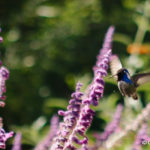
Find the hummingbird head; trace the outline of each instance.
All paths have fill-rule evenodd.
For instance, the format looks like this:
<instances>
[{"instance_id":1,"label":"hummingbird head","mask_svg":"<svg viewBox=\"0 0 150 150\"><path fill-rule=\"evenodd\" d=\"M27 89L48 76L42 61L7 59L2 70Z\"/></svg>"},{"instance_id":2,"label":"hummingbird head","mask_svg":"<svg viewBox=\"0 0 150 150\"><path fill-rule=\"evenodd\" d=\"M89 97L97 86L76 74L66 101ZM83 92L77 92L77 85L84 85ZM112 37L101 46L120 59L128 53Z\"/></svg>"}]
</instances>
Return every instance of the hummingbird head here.
<instances>
[{"instance_id":1,"label":"hummingbird head","mask_svg":"<svg viewBox=\"0 0 150 150\"><path fill-rule=\"evenodd\" d=\"M120 80L121 82L121 80L126 82L131 83L131 78L129 73L127 69L123 68L119 70L118 70L117 74L116 74L119 82Z\"/></svg>"}]
</instances>

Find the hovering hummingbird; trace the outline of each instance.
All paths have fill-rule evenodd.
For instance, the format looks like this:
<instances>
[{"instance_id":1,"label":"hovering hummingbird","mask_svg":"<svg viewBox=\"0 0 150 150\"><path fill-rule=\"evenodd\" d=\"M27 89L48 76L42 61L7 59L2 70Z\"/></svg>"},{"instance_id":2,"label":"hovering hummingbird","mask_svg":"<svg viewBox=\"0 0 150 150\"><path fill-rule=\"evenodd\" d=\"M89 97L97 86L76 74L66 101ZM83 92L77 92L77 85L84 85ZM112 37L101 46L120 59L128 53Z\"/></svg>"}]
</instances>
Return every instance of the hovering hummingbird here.
<instances>
[{"instance_id":1,"label":"hovering hummingbird","mask_svg":"<svg viewBox=\"0 0 150 150\"><path fill-rule=\"evenodd\" d=\"M148 73L134 74L136 75L130 76L130 74L126 68L123 68L121 63L119 59L116 55L113 55L111 58L110 63L110 67L112 75L117 81L118 83L118 87L122 95L122 96L126 96L131 97L135 100L139 99L138 98L138 97L136 90L138 86L139 88L139 86L144 84L148 82L150 82L150 72Z\"/></svg>"}]
</instances>

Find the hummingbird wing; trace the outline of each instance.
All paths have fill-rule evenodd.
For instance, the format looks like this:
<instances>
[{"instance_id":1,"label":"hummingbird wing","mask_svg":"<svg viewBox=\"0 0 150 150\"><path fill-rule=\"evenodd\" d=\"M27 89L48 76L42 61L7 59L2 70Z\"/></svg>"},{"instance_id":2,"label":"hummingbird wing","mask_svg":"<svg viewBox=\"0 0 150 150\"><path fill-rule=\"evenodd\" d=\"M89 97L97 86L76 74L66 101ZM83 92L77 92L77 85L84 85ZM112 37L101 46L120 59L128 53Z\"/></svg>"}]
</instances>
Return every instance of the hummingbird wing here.
<instances>
[{"instance_id":1,"label":"hummingbird wing","mask_svg":"<svg viewBox=\"0 0 150 150\"><path fill-rule=\"evenodd\" d=\"M148 82L150 82L150 73L140 73L142 74L137 74L132 76L131 79L136 87L137 87L144 84Z\"/></svg>"},{"instance_id":2,"label":"hummingbird wing","mask_svg":"<svg viewBox=\"0 0 150 150\"><path fill-rule=\"evenodd\" d=\"M112 55L110 59L110 68L112 75L113 76L114 76L114 77L117 81L117 76L114 75L116 75L119 69L120 70L122 67L122 65L117 55Z\"/></svg>"}]
</instances>

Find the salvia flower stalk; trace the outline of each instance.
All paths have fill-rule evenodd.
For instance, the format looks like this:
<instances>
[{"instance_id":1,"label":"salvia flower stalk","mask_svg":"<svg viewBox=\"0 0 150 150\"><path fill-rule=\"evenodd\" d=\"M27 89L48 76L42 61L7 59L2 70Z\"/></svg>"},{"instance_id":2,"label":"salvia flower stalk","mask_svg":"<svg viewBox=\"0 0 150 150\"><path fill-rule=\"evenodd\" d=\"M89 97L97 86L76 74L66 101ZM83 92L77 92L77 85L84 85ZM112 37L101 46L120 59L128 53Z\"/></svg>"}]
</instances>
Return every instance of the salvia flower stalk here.
<instances>
[{"instance_id":1,"label":"salvia flower stalk","mask_svg":"<svg viewBox=\"0 0 150 150\"><path fill-rule=\"evenodd\" d=\"M141 150L142 146L148 143L149 142L150 144L150 138L147 133L148 129L147 123L145 121L142 125L140 130L139 130L134 143L133 146L132 150Z\"/></svg>"},{"instance_id":2,"label":"salvia flower stalk","mask_svg":"<svg viewBox=\"0 0 150 150\"><path fill-rule=\"evenodd\" d=\"M50 130L48 134L44 139L44 140L39 143L34 149L35 150L47 150L50 146L52 142L52 140L56 135L58 127L59 121L59 119L57 115L54 115L51 120L50 125Z\"/></svg>"},{"instance_id":3,"label":"salvia flower stalk","mask_svg":"<svg viewBox=\"0 0 150 150\"><path fill-rule=\"evenodd\" d=\"M51 146L51 150L55 150L55 149L59 150L63 149L64 145L67 140L69 140L69 136L71 133L76 123L78 118L79 118L79 115L81 103L81 98L83 94L84 93L80 92L80 89L82 85L81 83L77 83L76 90L71 96L72 98L69 102L69 104L67 108L67 111L63 111L61 110L57 113L60 113L58 114L64 116L64 122L61 122L59 125L59 132L58 130L56 138L54 138L53 145Z\"/></svg>"},{"instance_id":4,"label":"salvia flower stalk","mask_svg":"<svg viewBox=\"0 0 150 150\"><path fill-rule=\"evenodd\" d=\"M3 100L5 100L6 97L2 94L6 92L6 88L5 83L6 81L9 77L9 73L8 69L2 66L0 68L0 99ZM1 100L1 104L0 102L1 106L4 106L5 103L2 101Z\"/></svg>"},{"instance_id":5,"label":"salvia flower stalk","mask_svg":"<svg viewBox=\"0 0 150 150\"><path fill-rule=\"evenodd\" d=\"M104 87L104 80L103 78L107 75L107 71L109 62L109 59L111 55L111 48L112 38L114 31L114 27L110 27L106 35L104 42L103 47L100 51L99 56L98 54L96 65L93 70L94 70L94 78L92 82L87 89L84 94L80 92L79 91L80 87L78 82L78 85L77 83L76 92L72 94L73 100L70 100L70 104L65 112L63 111L59 111L60 115L64 116L64 122L61 123L56 137L51 148L51 150L73 150L77 149L74 143L81 145L83 149L87 149L86 146L88 142L88 138L86 137L85 133L91 124L92 120L93 120L94 112L90 107L90 105L92 105L97 106L98 104L99 99L103 97Z\"/></svg>"},{"instance_id":6,"label":"salvia flower stalk","mask_svg":"<svg viewBox=\"0 0 150 150\"><path fill-rule=\"evenodd\" d=\"M0 130L0 147L1 149L5 149L6 148L6 144L4 143L8 140L7 139L13 136L13 132L6 133L4 129L2 127Z\"/></svg>"},{"instance_id":7,"label":"salvia flower stalk","mask_svg":"<svg viewBox=\"0 0 150 150\"><path fill-rule=\"evenodd\" d=\"M21 133L18 132L15 136L13 144L12 150L22 150L21 145L21 141L22 137Z\"/></svg>"},{"instance_id":8,"label":"salvia flower stalk","mask_svg":"<svg viewBox=\"0 0 150 150\"><path fill-rule=\"evenodd\" d=\"M5 81L9 78L9 73L8 69L3 66L2 67L2 63L0 60L0 99L3 101L0 101L0 107L4 107L5 106L5 102L2 100L5 100L6 97L2 94L5 93L6 91ZM0 147L1 149L5 149L6 148L6 144L4 143L8 140L7 139L13 136L13 132L6 133L4 129L1 127L3 127L2 118L0 118ZM0 37L0 43L4 40L2 39L4 38ZM0 27L0 31L1 33L1 29Z\"/></svg>"},{"instance_id":9,"label":"salvia flower stalk","mask_svg":"<svg viewBox=\"0 0 150 150\"><path fill-rule=\"evenodd\" d=\"M7 68L3 66L2 65L2 61L0 61L0 98L1 100L5 100L6 97L2 94L6 92L6 88L5 83L6 81L9 77L9 72ZM6 106L5 105L4 101L0 101L0 106L2 107ZM2 42L3 41L1 36L0 38L0 42ZM1 33L1 29L0 27L0 31Z\"/></svg>"},{"instance_id":10,"label":"salvia flower stalk","mask_svg":"<svg viewBox=\"0 0 150 150\"><path fill-rule=\"evenodd\" d=\"M109 149L113 147L114 145L115 147L115 144L121 140L126 136L127 136L130 131L137 131L142 123L144 122L142 121L147 121L149 120L150 112L150 103L148 103L146 107L143 109L141 113L137 115L137 116L133 121L132 123L125 125L127 126L123 129L122 130L122 131L117 134L118 135L113 138L114 139L109 140L109 138L106 142L106 147L107 145L106 149Z\"/></svg>"}]
</instances>

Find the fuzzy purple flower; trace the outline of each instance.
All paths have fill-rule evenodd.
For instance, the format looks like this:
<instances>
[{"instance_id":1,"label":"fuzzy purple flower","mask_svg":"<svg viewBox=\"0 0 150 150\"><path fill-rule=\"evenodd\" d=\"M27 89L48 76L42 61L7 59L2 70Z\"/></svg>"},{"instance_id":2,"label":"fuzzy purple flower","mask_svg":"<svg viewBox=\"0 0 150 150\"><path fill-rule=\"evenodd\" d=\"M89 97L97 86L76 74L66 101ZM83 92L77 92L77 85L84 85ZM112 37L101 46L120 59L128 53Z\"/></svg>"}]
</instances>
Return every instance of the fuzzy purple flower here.
<instances>
[{"instance_id":1,"label":"fuzzy purple flower","mask_svg":"<svg viewBox=\"0 0 150 150\"><path fill-rule=\"evenodd\" d=\"M9 72L8 69L2 66L2 62L0 60L0 98L1 100L5 100L6 97L2 94L6 92L6 90L5 81L7 80L9 76ZM0 148L5 149L6 146L5 143L7 139L13 136L13 132L6 133L4 129L2 128L3 124L2 122L2 118L0 118ZM5 105L6 104L2 101L0 101L0 107L4 107ZM0 37L0 42L2 42L2 37ZM0 31L1 33L1 29L0 27Z\"/></svg>"},{"instance_id":2,"label":"fuzzy purple flower","mask_svg":"<svg viewBox=\"0 0 150 150\"><path fill-rule=\"evenodd\" d=\"M2 94L6 92L5 82L9 77L9 72L7 68L3 66L2 67L2 63L0 60L0 98L1 100L5 100L6 97ZM5 106L5 103L2 101L0 101L0 106L3 107ZM0 42L2 42L2 37L0 37ZM0 31L1 33L1 29L0 27Z\"/></svg>"},{"instance_id":3,"label":"fuzzy purple flower","mask_svg":"<svg viewBox=\"0 0 150 150\"><path fill-rule=\"evenodd\" d=\"M111 47L112 37L114 31L114 27L110 27L107 34L106 33L105 41L103 41L107 43L107 47L103 47L100 52L100 53L97 58L96 66L94 68L94 78L92 82L89 87L85 93L86 93L82 98L82 102L80 114L79 118L75 127L72 133L69 138L70 140L67 141L64 147L64 150L67 149L69 149L70 146L73 147L73 142L79 145L82 145L83 148L86 147L87 143L88 143L88 139L85 135L85 133L91 124L92 120L93 120L94 112L90 107L91 103L92 104L97 107L99 99L102 98L104 90L104 81L103 76L104 78L107 74L108 65L110 56L111 56L111 49L108 49ZM80 135L83 138L79 138ZM111 36L111 41L110 39ZM104 46L106 45L105 43Z\"/></svg>"},{"instance_id":4,"label":"fuzzy purple flower","mask_svg":"<svg viewBox=\"0 0 150 150\"><path fill-rule=\"evenodd\" d=\"M103 79L107 74L108 65L110 56L111 56L111 46L112 38L114 31L114 27L110 27L107 33L105 38L103 47L100 52L97 58L96 66L94 68L94 79L83 96L83 93L79 92L80 88L79 84L77 84L76 92L72 95L73 99L71 101L70 99L70 104L67 108L67 111L59 111L59 115L65 116L64 117L64 122L60 124L59 130L57 134L57 136L51 148L51 150L74 150L77 148L74 146L74 142L75 143L82 146L83 150L84 149L88 148L86 146L88 142L88 138L86 137L85 133L91 124L92 120L93 120L94 112L90 107L91 104L97 107L99 99L102 98L104 90L104 79Z\"/></svg>"},{"instance_id":5,"label":"fuzzy purple flower","mask_svg":"<svg viewBox=\"0 0 150 150\"><path fill-rule=\"evenodd\" d=\"M1 128L0 131L0 147L1 149L5 149L6 147L5 143L7 140L9 138L13 136L13 132L6 133L5 130Z\"/></svg>"},{"instance_id":6,"label":"fuzzy purple flower","mask_svg":"<svg viewBox=\"0 0 150 150\"><path fill-rule=\"evenodd\" d=\"M0 66L0 99L5 100L6 97L2 94L6 92L5 80L6 81L9 77L9 73L8 69L2 66L1 68Z\"/></svg>"},{"instance_id":7,"label":"fuzzy purple flower","mask_svg":"<svg viewBox=\"0 0 150 150\"><path fill-rule=\"evenodd\" d=\"M50 130L48 134L44 140L37 145L34 149L35 150L47 150L51 145L53 139L56 135L58 128L59 119L58 116L54 115L51 120L50 126L51 124L50 129Z\"/></svg>"},{"instance_id":8,"label":"fuzzy purple flower","mask_svg":"<svg viewBox=\"0 0 150 150\"><path fill-rule=\"evenodd\" d=\"M107 32L105 38L104 42L103 47L100 51L98 57L97 55L97 60L96 64L93 68L94 73L94 77L93 81L90 86L88 90L89 92L88 91L88 96L86 97L89 99L84 101L86 102L90 102L88 103L95 105L93 106L97 106L98 104L99 99L103 97L104 89L104 80L103 78L107 75L107 71L109 63L109 59L111 55L112 52L111 47L112 38L114 31L114 27L110 27Z\"/></svg>"},{"instance_id":9,"label":"fuzzy purple flower","mask_svg":"<svg viewBox=\"0 0 150 150\"><path fill-rule=\"evenodd\" d=\"M12 150L21 150L22 149L21 146L21 141L22 137L21 133L17 133L14 140Z\"/></svg>"},{"instance_id":10,"label":"fuzzy purple flower","mask_svg":"<svg viewBox=\"0 0 150 150\"><path fill-rule=\"evenodd\" d=\"M133 145L133 146L132 150L141 150L141 147L145 144L149 142L150 144L150 138L147 133L148 128L147 123L143 123L140 130L139 131L136 137L136 139Z\"/></svg>"},{"instance_id":11,"label":"fuzzy purple flower","mask_svg":"<svg viewBox=\"0 0 150 150\"><path fill-rule=\"evenodd\" d=\"M66 141L70 139L68 139L73 129L76 124L77 120L79 117L81 102L81 98L83 94L84 93L80 92L80 89L82 85L81 83L77 83L76 90L71 96L72 98L69 102L69 106L67 107L67 111L63 111L61 110L57 113L60 113L58 114L64 116L64 122L61 122L59 126L59 130L57 133L56 139L55 137L52 147L51 145L51 150L56 150L54 149L61 150L62 150L64 146L65 142L68 142Z\"/></svg>"}]
</instances>

